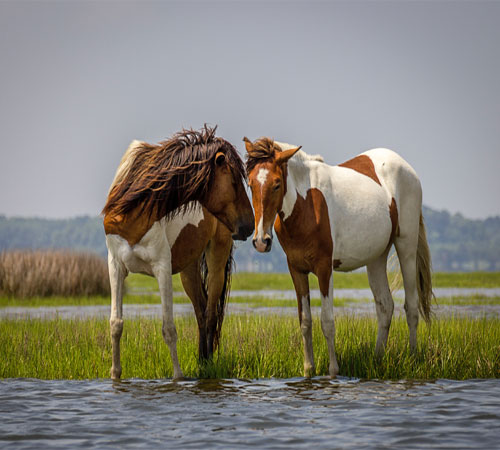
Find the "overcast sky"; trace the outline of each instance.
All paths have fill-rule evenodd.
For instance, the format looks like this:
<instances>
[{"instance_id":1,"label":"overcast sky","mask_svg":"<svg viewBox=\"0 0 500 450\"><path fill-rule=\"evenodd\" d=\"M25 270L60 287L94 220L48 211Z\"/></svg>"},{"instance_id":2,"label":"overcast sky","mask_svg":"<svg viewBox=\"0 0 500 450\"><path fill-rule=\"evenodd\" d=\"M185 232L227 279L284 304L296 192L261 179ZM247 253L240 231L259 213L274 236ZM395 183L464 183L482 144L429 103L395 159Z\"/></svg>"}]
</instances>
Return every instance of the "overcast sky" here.
<instances>
[{"instance_id":1,"label":"overcast sky","mask_svg":"<svg viewBox=\"0 0 500 450\"><path fill-rule=\"evenodd\" d=\"M183 127L199 128L205 122L219 125L218 132L244 152L242 137L271 136L281 141L302 145L305 152L322 154L329 164L340 163L369 148L385 146L399 152L414 167L422 180L425 204L476 219L500 214L500 2L358 2L117 2L48 2L0 1L0 214L15 216L67 217L99 214L121 156L133 138L157 143Z\"/></svg>"}]
</instances>

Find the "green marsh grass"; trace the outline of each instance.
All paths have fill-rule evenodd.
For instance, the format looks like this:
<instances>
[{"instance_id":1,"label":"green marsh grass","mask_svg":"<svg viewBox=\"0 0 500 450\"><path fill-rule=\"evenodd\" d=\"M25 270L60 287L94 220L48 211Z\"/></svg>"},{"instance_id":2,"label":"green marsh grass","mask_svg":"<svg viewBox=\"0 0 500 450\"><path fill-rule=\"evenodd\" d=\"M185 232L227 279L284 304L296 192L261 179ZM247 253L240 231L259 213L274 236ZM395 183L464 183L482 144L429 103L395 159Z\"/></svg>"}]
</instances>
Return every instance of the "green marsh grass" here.
<instances>
[{"instance_id":1,"label":"green marsh grass","mask_svg":"<svg viewBox=\"0 0 500 450\"><path fill-rule=\"evenodd\" d=\"M386 355L378 360L374 354L377 324L375 317L360 317L341 315L336 318L336 343L341 375L366 379L438 379L500 378L500 319L447 318L434 320L430 327L420 324L418 331L418 351L413 355L408 350L408 331L405 319L398 317L393 320ZM43 379L87 379L108 377L111 361L111 347L108 321L104 319L64 320L1 320L0 325L0 378L31 377ZM197 359L197 328L193 317L181 317L176 320L178 335L178 349L181 366L186 377L237 378L288 378L302 376L303 355L301 336L297 317L234 315L225 318L220 349L209 363L200 365ZM172 376L172 367L168 350L161 336L161 320L134 319L126 321L121 345L123 378L157 379ZM326 375L328 368L328 354L318 318L314 318L313 341L318 375Z\"/></svg>"},{"instance_id":2,"label":"green marsh grass","mask_svg":"<svg viewBox=\"0 0 500 450\"><path fill-rule=\"evenodd\" d=\"M0 297L0 308L13 307L23 307L27 308L73 306L87 306L110 305L110 297L97 296L83 297L57 297L37 297L24 299L20 299L7 297ZM294 299L287 299L252 296L243 296L239 297L230 297L229 304L243 304L251 308L280 307L296 307L298 302ZM468 305L500 305L500 296L487 297L479 295L473 295L465 297L456 296L450 297L437 297L433 305L465 306ZM139 295L124 295L123 304L161 304L160 296L152 293L146 293ZM333 303L335 307L351 306L356 304L373 302L373 298L351 298L335 297ZM186 296L174 296L174 303L179 304L190 304L190 299ZM321 299L312 297L310 306L321 307ZM396 304L404 304L403 299L396 298L394 300Z\"/></svg>"},{"instance_id":3,"label":"green marsh grass","mask_svg":"<svg viewBox=\"0 0 500 450\"><path fill-rule=\"evenodd\" d=\"M500 272L442 273L433 273L433 287L466 288L491 288L500 287ZM293 284L289 273L248 273L242 272L233 274L231 290L260 290L265 289L286 290L293 290ZM367 276L365 272L354 272L348 273L337 272L333 275L335 289L365 289L369 288ZM131 274L127 279L127 285L131 290L142 291L158 291L156 279L140 274ZM174 275L173 280L174 291L183 291L179 275ZM309 275L310 289L318 289L318 283L315 276Z\"/></svg>"}]
</instances>

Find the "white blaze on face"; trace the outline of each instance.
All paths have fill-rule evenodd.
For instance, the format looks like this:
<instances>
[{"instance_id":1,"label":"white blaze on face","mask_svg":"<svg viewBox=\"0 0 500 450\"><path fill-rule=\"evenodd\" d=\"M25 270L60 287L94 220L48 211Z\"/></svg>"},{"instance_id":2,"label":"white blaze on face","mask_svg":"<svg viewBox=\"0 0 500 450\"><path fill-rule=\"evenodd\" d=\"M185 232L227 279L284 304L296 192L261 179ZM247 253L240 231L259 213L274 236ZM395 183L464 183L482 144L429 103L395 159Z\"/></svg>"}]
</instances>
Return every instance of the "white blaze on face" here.
<instances>
[{"instance_id":1,"label":"white blaze on face","mask_svg":"<svg viewBox=\"0 0 500 450\"><path fill-rule=\"evenodd\" d=\"M256 178L257 180L261 185L261 193L262 191L263 185L265 184L269 170L264 168L261 168Z\"/></svg>"},{"instance_id":2,"label":"white blaze on face","mask_svg":"<svg viewBox=\"0 0 500 450\"><path fill-rule=\"evenodd\" d=\"M263 197L262 192L263 194L263 187L266 182L268 174L269 174L269 170L264 168L260 168L256 178L260 185L261 195L261 215L256 231L255 236L257 249L260 251L264 251L266 246L262 243L265 237L265 233L263 225L263 216L264 212Z\"/></svg>"},{"instance_id":3,"label":"white blaze on face","mask_svg":"<svg viewBox=\"0 0 500 450\"><path fill-rule=\"evenodd\" d=\"M267 179L268 174L269 170L265 168L260 168L258 173L256 179L260 184L261 196L261 216L256 232L256 237L259 242L264 236L263 221L263 217L264 209L262 191L263 193L263 187Z\"/></svg>"}]
</instances>

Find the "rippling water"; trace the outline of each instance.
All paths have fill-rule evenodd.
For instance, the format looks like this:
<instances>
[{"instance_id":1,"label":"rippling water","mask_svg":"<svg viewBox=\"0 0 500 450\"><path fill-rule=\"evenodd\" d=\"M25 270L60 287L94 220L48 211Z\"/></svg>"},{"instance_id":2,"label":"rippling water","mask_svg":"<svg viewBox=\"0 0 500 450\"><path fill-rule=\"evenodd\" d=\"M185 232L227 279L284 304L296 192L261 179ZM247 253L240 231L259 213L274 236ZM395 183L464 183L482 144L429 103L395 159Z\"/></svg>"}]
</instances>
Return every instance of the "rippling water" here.
<instances>
[{"instance_id":1,"label":"rippling water","mask_svg":"<svg viewBox=\"0 0 500 450\"><path fill-rule=\"evenodd\" d=\"M119 382L104 380L78 381L46 381L27 379L0 380L0 447L10 444L18 448L60 447L69 448L94 446L100 448L197 448L201 447L240 448L339 448L388 447L411 448L433 447L458 448L498 448L500 440L500 380L474 380L462 382L440 380L431 383L362 381L343 378L336 380L317 378L310 380L296 378L287 380L190 380L178 382L167 380L130 380Z\"/></svg>"}]
</instances>

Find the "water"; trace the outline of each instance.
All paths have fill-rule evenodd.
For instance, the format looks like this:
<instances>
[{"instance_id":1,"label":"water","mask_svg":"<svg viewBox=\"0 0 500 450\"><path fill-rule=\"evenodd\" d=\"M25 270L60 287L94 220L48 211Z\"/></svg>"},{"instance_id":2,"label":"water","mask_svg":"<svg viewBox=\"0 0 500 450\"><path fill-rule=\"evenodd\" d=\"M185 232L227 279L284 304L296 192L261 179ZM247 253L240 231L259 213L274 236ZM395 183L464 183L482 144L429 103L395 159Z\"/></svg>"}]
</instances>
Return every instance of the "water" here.
<instances>
[{"instance_id":1,"label":"water","mask_svg":"<svg viewBox=\"0 0 500 450\"><path fill-rule=\"evenodd\" d=\"M108 318L110 313L110 305L95 305L93 306L74 306L40 307L35 308L27 307L12 307L0 308L0 319L18 319L31 318L52 319L56 317L64 319L83 318ZM452 305L433 305L433 312L437 317L448 316L487 317L500 318L500 304L484 304L478 303L470 305L466 304ZM244 303L232 303L230 300L225 313L230 314L245 314L264 315L268 314L297 315L297 306L285 307L281 306L275 307L257 307ZM123 304L123 314L126 319L137 317L160 318L162 314L160 303L154 304ZM334 316L345 314L360 316L360 315L376 315L374 301L362 302L353 301L341 307L336 307L334 299ZM194 315L193 306L189 303L184 304L174 304L174 315ZM404 315L403 304L395 304L394 315ZM320 307L311 307L312 315L320 315Z\"/></svg>"},{"instance_id":2,"label":"water","mask_svg":"<svg viewBox=\"0 0 500 450\"><path fill-rule=\"evenodd\" d=\"M130 380L119 382L107 380L73 381L45 381L29 379L0 380L0 448L9 444L17 448L159 448L405 448L499 448L500 428L500 380L486 380L418 382L377 382L342 378L335 380L320 378L309 380L299 378L286 380L192 380L177 382L166 380Z\"/></svg>"}]
</instances>

